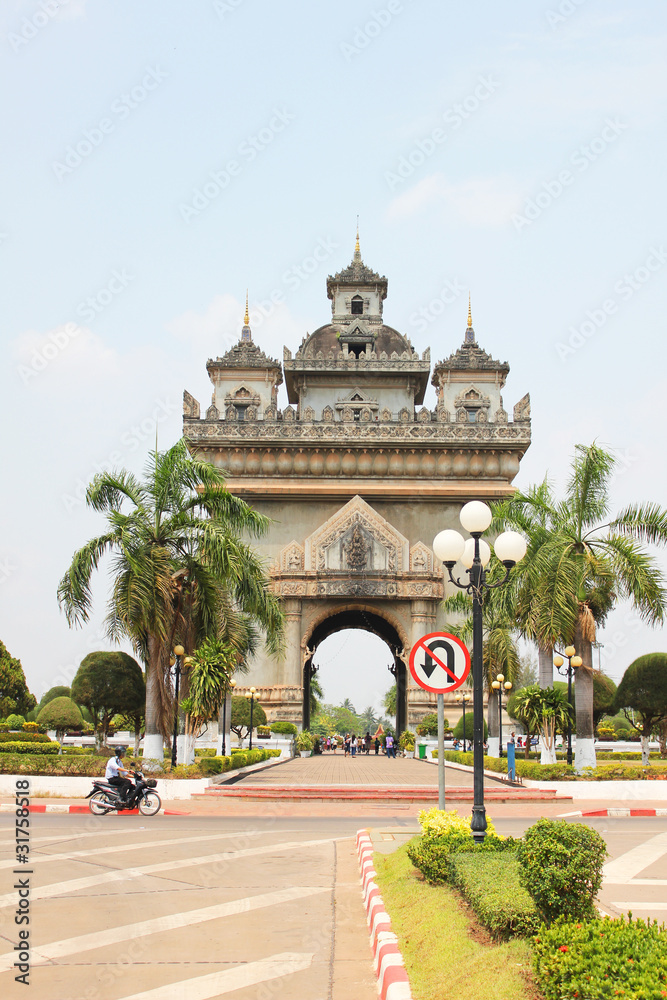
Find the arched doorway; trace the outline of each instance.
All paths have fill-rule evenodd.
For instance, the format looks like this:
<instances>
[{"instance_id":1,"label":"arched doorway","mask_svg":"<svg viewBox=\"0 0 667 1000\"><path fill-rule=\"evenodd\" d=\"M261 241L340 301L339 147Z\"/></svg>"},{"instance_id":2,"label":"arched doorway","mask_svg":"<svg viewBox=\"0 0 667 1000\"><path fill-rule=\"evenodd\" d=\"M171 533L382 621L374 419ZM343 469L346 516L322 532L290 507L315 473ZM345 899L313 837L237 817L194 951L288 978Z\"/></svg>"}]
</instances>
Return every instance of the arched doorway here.
<instances>
[{"instance_id":1,"label":"arched doorway","mask_svg":"<svg viewBox=\"0 0 667 1000\"><path fill-rule=\"evenodd\" d=\"M405 664L399 656L403 651L403 644L395 627L387 620L375 612L361 608L348 608L331 614L315 625L306 643L308 654L304 664L303 677L303 729L310 729L310 682L315 671L313 661L317 648L329 635L343 630L359 629L373 633L383 640L388 648L388 654L392 662L391 670L397 686L395 730L399 733L406 729L407 719L407 681Z\"/></svg>"}]
</instances>

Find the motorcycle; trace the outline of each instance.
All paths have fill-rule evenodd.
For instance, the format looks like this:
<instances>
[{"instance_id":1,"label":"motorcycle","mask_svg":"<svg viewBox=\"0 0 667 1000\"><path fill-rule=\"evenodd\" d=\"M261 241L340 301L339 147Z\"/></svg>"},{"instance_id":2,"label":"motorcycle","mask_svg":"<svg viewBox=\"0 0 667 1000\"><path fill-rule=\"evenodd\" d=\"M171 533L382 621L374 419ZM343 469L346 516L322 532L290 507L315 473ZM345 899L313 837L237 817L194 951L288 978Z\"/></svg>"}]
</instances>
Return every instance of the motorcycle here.
<instances>
[{"instance_id":1,"label":"motorcycle","mask_svg":"<svg viewBox=\"0 0 667 1000\"><path fill-rule=\"evenodd\" d=\"M131 771L135 781L135 787L129 794L126 801L121 799L119 787L110 784L101 778L93 781L93 788L86 797L89 801L89 809L92 814L98 816L115 811L132 810L138 808L143 816L152 816L158 813L162 805L160 797L156 791L157 781L151 778L145 778L141 772Z\"/></svg>"}]
</instances>

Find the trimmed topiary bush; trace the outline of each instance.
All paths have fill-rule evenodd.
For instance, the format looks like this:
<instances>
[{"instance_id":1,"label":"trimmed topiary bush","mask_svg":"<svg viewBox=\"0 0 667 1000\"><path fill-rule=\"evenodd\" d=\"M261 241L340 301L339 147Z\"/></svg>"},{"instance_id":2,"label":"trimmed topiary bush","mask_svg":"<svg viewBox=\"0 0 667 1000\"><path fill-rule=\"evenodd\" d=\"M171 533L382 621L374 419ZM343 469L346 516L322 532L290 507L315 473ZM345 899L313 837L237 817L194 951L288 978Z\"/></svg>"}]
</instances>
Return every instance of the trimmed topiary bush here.
<instances>
[{"instance_id":1,"label":"trimmed topiary bush","mask_svg":"<svg viewBox=\"0 0 667 1000\"><path fill-rule=\"evenodd\" d=\"M9 727L9 731L21 731L26 720L22 715L16 714L9 714L5 720L6 725Z\"/></svg>"},{"instance_id":2,"label":"trimmed topiary bush","mask_svg":"<svg viewBox=\"0 0 667 1000\"><path fill-rule=\"evenodd\" d=\"M540 915L548 926L559 917L577 920L590 920L596 916L594 900L601 885L603 864L608 853L604 839L596 830L584 825L543 818L525 832L524 839L517 845L521 884L530 894Z\"/></svg>"},{"instance_id":3,"label":"trimmed topiary bush","mask_svg":"<svg viewBox=\"0 0 667 1000\"><path fill-rule=\"evenodd\" d=\"M462 895L470 905L477 917L496 939L507 939L513 936L530 936L537 932L541 922L536 907L529 893L519 885L519 871L515 842L499 841L500 849L464 849L450 856L448 863L449 875L448 880Z\"/></svg>"},{"instance_id":4,"label":"trimmed topiary bush","mask_svg":"<svg viewBox=\"0 0 667 1000\"><path fill-rule=\"evenodd\" d=\"M297 734L297 727L294 723L279 720L270 724L270 732L280 735L288 735L292 736Z\"/></svg>"},{"instance_id":5,"label":"trimmed topiary bush","mask_svg":"<svg viewBox=\"0 0 667 1000\"><path fill-rule=\"evenodd\" d=\"M36 750L35 743L30 741L16 741L6 741L0 742L0 754L34 754ZM58 754L60 748L58 743L49 741L47 744L40 744L38 752L41 754Z\"/></svg>"}]
</instances>

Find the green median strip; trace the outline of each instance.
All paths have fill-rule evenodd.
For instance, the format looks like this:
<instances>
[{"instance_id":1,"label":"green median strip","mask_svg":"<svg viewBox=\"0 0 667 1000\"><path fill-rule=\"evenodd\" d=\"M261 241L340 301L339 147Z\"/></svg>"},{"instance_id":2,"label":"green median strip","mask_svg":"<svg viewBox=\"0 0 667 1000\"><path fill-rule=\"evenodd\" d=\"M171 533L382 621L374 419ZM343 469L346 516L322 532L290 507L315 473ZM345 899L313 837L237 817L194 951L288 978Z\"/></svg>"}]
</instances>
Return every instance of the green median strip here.
<instances>
[{"instance_id":1,"label":"green median strip","mask_svg":"<svg viewBox=\"0 0 667 1000\"><path fill-rule=\"evenodd\" d=\"M501 943L492 943L488 935L467 912L457 893L446 885L436 886L426 883L409 860L406 845L386 856L376 854L374 858L378 884L405 962L414 1000L458 1000L467 996L482 997L486 1000L536 1000L539 996L531 979L531 949L527 940L515 939Z\"/></svg>"}]
</instances>

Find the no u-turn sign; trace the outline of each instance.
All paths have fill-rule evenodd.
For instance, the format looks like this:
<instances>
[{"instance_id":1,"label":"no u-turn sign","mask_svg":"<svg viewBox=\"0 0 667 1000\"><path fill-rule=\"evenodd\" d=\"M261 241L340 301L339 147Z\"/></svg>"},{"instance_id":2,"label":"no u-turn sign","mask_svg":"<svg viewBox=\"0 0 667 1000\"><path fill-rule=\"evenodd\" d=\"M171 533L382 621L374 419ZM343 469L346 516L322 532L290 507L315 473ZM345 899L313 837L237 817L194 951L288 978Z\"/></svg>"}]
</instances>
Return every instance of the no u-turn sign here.
<instances>
[{"instance_id":1,"label":"no u-turn sign","mask_svg":"<svg viewBox=\"0 0 667 1000\"><path fill-rule=\"evenodd\" d=\"M424 636L414 644L410 654L409 667L412 677L419 686L433 693L443 694L456 689L463 684L469 674L471 662L468 649L460 639L448 633L435 632Z\"/></svg>"}]
</instances>

